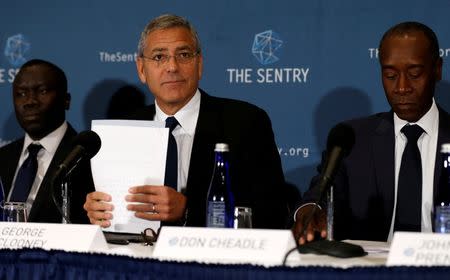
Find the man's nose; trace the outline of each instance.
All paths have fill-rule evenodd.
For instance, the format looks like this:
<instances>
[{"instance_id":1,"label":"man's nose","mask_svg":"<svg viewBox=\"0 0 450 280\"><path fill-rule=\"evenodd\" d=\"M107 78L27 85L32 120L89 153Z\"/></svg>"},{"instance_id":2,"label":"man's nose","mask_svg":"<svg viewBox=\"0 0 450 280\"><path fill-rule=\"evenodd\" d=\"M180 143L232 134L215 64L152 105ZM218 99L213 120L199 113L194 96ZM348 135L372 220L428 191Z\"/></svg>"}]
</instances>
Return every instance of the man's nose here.
<instances>
[{"instance_id":1,"label":"man's nose","mask_svg":"<svg viewBox=\"0 0 450 280\"><path fill-rule=\"evenodd\" d=\"M24 104L26 106L35 106L39 104L38 93L36 91L30 90L26 96L26 98Z\"/></svg>"},{"instance_id":2,"label":"man's nose","mask_svg":"<svg viewBox=\"0 0 450 280\"><path fill-rule=\"evenodd\" d=\"M410 92L412 89L410 82L406 74L400 74L396 87L396 92L400 94L402 94Z\"/></svg>"},{"instance_id":3,"label":"man's nose","mask_svg":"<svg viewBox=\"0 0 450 280\"><path fill-rule=\"evenodd\" d=\"M168 72L176 72L178 70L179 64L175 55L168 57L168 61L166 63L166 68Z\"/></svg>"}]
</instances>

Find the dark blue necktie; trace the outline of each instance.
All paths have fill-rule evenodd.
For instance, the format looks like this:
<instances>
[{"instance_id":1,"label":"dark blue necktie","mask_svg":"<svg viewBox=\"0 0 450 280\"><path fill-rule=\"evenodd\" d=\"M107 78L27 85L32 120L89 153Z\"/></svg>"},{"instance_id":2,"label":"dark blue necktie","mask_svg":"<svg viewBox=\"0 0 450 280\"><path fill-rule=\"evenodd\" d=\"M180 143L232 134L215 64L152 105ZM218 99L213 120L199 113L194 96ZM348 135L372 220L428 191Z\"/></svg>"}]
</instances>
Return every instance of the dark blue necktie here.
<instances>
[{"instance_id":1,"label":"dark blue necktie","mask_svg":"<svg viewBox=\"0 0 450 280\"><path fill-rule=\"evenodd\" d=\"M27 149L29 154L28 156L21 166L17 174L17 175L13 191L10 197L10 201L17 202L26 202L31 188L35 179L38 167L37 156L38 153L42 147L40 144L30 144Z\"/></svg>"},{"instance_id":2,"label":"dark blue necktie","mask_svg":"<svg viewBox=\"0 0 450 280\"><path fill-rule=\"evenodd\" d=\"M172 133L175 128L179 124L175 117L168 117L166 120L166 127L169 128L169 132L168 145L166 163L165 176L164 185L171 187L177 190L178 163L177 162L177 144L175 138Z\"/></svg>"},{"instance_id":3,"label":"dark blue necktie","mask_svg":"<svg viewBox=\"0 0 450 280\"><path fill-rule=\"evenodd\" d=\"M398 180L397 199L396 213L394 227L394 231L421 231L422 187L422 171L420 150L417 145L417 141L424 131L419 125L405 125L401 130L408 140L403 153L401 163Z\"/></svg>"}]
</instances>

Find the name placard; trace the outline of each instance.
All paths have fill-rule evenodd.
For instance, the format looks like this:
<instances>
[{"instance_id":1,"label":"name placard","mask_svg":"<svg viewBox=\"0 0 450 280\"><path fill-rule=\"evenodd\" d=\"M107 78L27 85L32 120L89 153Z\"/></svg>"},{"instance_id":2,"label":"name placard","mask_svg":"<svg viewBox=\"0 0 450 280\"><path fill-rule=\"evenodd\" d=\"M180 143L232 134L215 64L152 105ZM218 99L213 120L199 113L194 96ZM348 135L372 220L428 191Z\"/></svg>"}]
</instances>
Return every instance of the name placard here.
<instances>
[{"instance_id":1,"label":"name placard","mask_svg":"<svg viewBox=\"0 0 450 280\"><path fill-rule=\"evenodd\" d=\"M190 261L194 261L208 263L222 263L227 264L246 263L263 265L268 266L281 265L286 253L291 249L295 247L295 243L291 230L243 229L198 228L194 227L163 227L161 231L153 253L153 257L163 260ZM289 263L294 262L299 262L300 258L300 254L296 251L291 253L288 259Z\"/></svg>"},{"instance_id":2,"label":"name placard","mask_svg":"<svg viewBox=\"0 0 450 280\"><path fill-rule=\"evenodd\" d=\"M395 232L388 257L387 264L389 266L399 266L403 265L422 266L450 266L450 234L428 233Z\"/></svg>"},{"instance_id":3,"label":"name placard","mask_svg":"<svg viewBox=\"0 0 450 280\"><path fill-rule=\"evenodd\" d=\"M34 248L40 248L48 250L54 249L77 252L105 252L108 248L104 236L99 226L95 225L60 224L38 223L22 223L0 222L0 249L7 249Z\"/></svg>"}]
</instances>

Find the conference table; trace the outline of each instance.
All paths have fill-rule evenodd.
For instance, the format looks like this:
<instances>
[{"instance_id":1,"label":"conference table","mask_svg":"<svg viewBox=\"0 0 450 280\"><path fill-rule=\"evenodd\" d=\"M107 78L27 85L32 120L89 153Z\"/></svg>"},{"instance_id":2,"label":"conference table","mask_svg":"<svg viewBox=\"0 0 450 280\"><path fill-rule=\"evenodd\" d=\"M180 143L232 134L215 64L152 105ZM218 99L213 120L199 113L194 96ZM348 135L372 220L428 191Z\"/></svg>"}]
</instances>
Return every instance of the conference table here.
<instances>
[{"instance_id":1,"label":"conference table","mask_svg":"<svg viewBox=\"0 0 450 280\"><path fill-rule=\"evenodd\" d=\"M361 244L369 253L366 257L339 259L334 257L308 254L302 254L297 262L289 263L285 266L275 266L269 267L247 264L220 264L193 262L162 261L152 257L154 247L141 244L117 245L109 244L107 249L99 253L84 253L68 252L57 250L27 249L11 250L6 249L0 250L0 279L148 279L294 279L436 279L448 279L450 272L450 267L389 267L385 265L389 246L383 243L354 241L354 243Z\"/></svg>"}]
</instances>

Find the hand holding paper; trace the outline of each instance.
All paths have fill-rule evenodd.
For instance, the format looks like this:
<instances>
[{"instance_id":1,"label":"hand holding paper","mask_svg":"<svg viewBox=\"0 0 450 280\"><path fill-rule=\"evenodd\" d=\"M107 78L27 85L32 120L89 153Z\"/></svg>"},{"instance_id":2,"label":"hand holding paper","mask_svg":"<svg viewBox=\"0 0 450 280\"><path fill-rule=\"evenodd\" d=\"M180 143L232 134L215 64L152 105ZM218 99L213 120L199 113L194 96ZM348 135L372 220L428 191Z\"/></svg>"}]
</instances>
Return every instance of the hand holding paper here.
<instances>
[{"instance_id":1,"label":"hand holding paper","mask_svg":"<svg viewBox=\"0 0 450 280\"><path fill-rule=\"evenodd\" d=\"M113 204L108 203L111 201L111 196L105 193L96 191L88 194L85 203L83 207L87 212L91 224L96 224L102 227L106 228L111 226L110 220L114 218L111 212L114 208Z\"/></svg>"},{"instance_id":2,"label":"hand holding paper","mask_svg":"<svg viewBox=\"0 0 450 280\"><path fill-rule=\"evenodd\" d=\"M186 204L186 197L182 194L174 190L173 188L165 186L160 186L144 185L130 188L130 194L125 197L128 202L139 202L144 204L128 204L127 209L132 211L136 211L136 217L149 220L156 220L173 222L181 219L184 215Z\"/></svg>"},{"instance_id":3,"label":"hand holding paper","mask_svg":"<svg viewBox=\"0 0 450 280\"><path fill-rule=\"evenodd\" d=\"M148 121L102 120L94 120L91 128L102 138L102 146L99 152L91 161L92 170L96 192L88 196L85 206L89 212L88 217L96 223L107 227L106 230L116 232L139 233L146 228L152 228L156 231L160 225L160 221L151 221L142 219L135 216L135 212L128 210L125 198L129 193L129 187L147 185L163 185L168 137L168 129L164 127L164 123ZM101 221L98 219L106 219Z\"/></svg>"}]
</instances>

